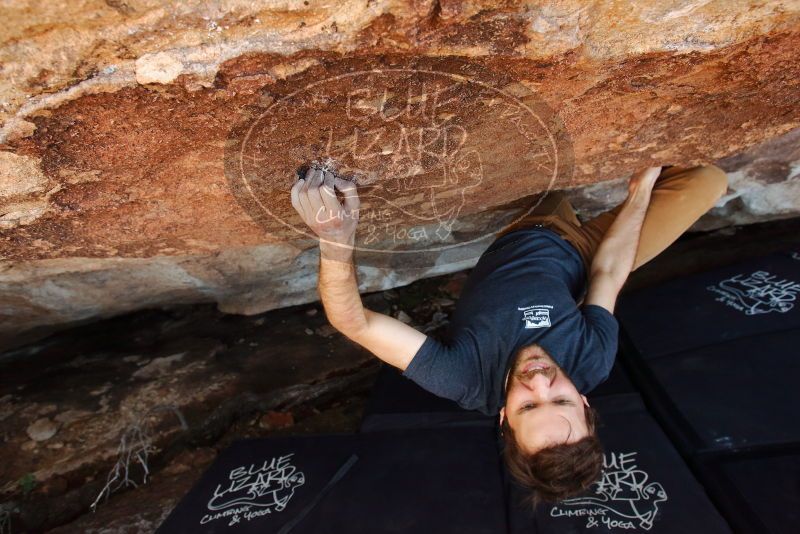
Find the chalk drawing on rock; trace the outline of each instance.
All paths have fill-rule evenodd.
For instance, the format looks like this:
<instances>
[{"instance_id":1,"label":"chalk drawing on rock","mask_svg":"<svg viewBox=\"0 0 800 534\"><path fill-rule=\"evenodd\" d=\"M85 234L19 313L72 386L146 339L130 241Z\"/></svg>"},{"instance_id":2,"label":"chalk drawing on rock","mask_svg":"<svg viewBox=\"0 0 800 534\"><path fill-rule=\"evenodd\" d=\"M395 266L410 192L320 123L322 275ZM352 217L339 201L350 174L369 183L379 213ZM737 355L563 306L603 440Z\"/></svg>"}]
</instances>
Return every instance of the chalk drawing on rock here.
<instances>
[{"instance_id":1,"label":"chalk drawing on rock","mask_svg":"<svg viewBox=\"0 0 800 534\"><path fill-rule=\"evenodd\" d=\"M321 73L310 69L277 88L265 88L265 97L244 107L230 130L225 148L225 172L231 191L245 212L271 236L289 241L299 238L317 239L291 205L289 191L308 166L324 169L358 185L359 209L338 215L359 218L359 231L355 237L355 249L364 252L429 256L427 252L462 248L465 244L485 240L531 213L550 191L571 181L575 158L568 132L555 110L529 86L515 81L508 72L500 74L469 61L398 57L382 59L378 65L360 58L330 62ZM480 222L474 217L489 206L507 206L516 217L502 228ZM509 192L522 171L530 198L523 206L509 206L521 199ZM324 210L315 214L319 218L330 217Z\"/></svg>"}]
</instances>

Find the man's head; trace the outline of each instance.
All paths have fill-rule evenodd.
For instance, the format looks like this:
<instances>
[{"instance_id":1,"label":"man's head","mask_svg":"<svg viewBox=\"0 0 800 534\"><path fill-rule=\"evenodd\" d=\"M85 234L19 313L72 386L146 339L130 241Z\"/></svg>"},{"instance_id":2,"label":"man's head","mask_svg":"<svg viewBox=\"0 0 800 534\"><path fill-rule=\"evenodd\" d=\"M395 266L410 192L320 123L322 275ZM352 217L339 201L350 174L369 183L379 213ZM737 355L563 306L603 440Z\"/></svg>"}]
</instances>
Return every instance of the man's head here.
<instances>
[{"instance_id":1,"label":"man's head","mask_svg":"<svg viewBox=\"0 0 800 534\"><path fill-rule=\"evenodd\" d=\"M534 492L533 500L559 501L582 492L598 479L602 468L603 455L601 445L595 434L596 414L565 373L542 347L534 344L522 347L515 356L507 379L505 406L501 409L500 418L505 442L504 455L510 474L523 486Z\"/></svg>"}]
</instances>

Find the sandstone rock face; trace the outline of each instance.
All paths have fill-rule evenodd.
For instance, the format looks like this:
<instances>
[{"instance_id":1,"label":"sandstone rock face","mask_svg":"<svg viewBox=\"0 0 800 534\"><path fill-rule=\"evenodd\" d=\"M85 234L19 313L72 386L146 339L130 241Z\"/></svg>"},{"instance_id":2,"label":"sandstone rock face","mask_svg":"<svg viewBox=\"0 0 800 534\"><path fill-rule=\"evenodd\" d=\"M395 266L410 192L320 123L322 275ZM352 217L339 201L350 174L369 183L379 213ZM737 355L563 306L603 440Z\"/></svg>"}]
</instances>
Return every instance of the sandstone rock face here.
<instances>
[{"instance_id":1,"label":"sandstone rock face","mask_svg":"<svg viewBox=\"0 0 800 534\"><path fill-rule=\"evenodd\" d=\"M0 332L7 346L28 331L165 304L210 301L233 313L253 313L316 299L316 242L292 211L288 191L298 171L312 160L325 161L357 182L365 200L358 240L360 286L365 292L405 284L415 279L470 267L498 230L529 208L542 190L567 189L584 217L619 202L625 177L642 165L720 163L731 175L731 191L696 230L798 215L798 127L800 123L800 6L796 2L654 1L630 3L554 0L534 3L460 0L307 2L193 1L172 5L134 0L124 2L17 2L4 6L0 45Z\"/></svg>"},{"instance_id":2,"label":"sandstone rock face","mask_svg":"<svg viewBox=\"0 0 800 534\"><path fill-rule=\"evenodd\" d=\"M707 231L731 225L739 225L800 216L800 129L795 129L786 134L771 139L731 156L720 159L715 163L727 172L729 180L728 193L703 217L691 229L697 231ZM627 189L627 180L623 178L569 190L567 196L583 218L592 217L604 211L611 204L615 204L624 200Z\"/></svg>"}]
</instances>

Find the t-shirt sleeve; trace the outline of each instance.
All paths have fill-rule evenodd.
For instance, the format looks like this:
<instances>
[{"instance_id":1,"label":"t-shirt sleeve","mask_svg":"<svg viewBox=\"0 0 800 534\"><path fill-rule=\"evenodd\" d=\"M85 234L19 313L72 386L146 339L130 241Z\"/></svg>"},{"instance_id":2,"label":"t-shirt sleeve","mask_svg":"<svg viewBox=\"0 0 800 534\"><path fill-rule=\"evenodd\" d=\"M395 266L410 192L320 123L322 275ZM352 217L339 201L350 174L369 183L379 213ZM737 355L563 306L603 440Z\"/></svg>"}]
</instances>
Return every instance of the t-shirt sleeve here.
<instances>
[{"instance_id":1,"label":"t-shirt sleeve","mask_svg":"<svg viewBox=\"0 0 800 534\"><path fill-rule=\"evenodd\" d=\"M440 397L452 400L465 407L477 395L481 385L478 364L477 346L470 336L463 333L453 338L451 343L445 343L431 336L427 337L403 373L404 376L410 379L426 390Z\"/></svg>"},{"instance_id":2,"label":"t-shirt sleeve","mask_svg":"<svg viewBox=\"0 0 800 534\"><path fill-rule=\"evenodd\" d=\"M587 377L587 388L591 389L603 382L608 376L613 365L617 353L619 329L618 321L613 314L603 307L592 304L583 305L582 312L585 320L585 331L583 343L583 358L587 359L581 366L585 369L590 370Z\"/></svg>"}]
</instances>

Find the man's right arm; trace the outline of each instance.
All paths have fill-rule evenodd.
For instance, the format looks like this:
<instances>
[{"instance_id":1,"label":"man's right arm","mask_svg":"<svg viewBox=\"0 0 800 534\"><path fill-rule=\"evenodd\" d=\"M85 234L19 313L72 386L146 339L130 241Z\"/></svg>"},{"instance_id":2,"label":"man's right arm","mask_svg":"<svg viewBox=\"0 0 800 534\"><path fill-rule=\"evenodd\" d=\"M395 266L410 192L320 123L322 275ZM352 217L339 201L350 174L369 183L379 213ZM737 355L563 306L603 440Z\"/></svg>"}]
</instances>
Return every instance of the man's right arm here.
<instances>
[{"instance_id":1,"label":"man's right arm","mask_svg":"<svg viewBox=\"0 0 800 534\"><path fill-rule=\"evenodd\" d=\"M320 243L320 267L318 288L325 311L330 323L345 336L367 349L383 361L399 369L404 371L426 339L427 335L392 317L364 308L358 289L355 269L352 259L352 251L338 246Z\"/></svg>"},{"instance_id":2,"label":"man's right arm","mask_svg":"<svg viewBox=\"0 0 800 534\"><path fill-rule=\"evenodd\" d=\"M642 226L649 203L653 186L660 172L660 167L651 167L634 175L629 185L629 193L623 207L607 231L593 258L589 278L589 288L584 304L601 306L613 314L617 297L633 267L636 256Z\"/></svg>"},{"instance_id":3,"label":"man's right arm","mask_svg":"<svg viewBox=\"0 0 800 534\"><path fill-rule=\"evenodd\" d=\"M292 203L304 221L320 238L320 266L318 287L325 312L330 323L345 336L359 344L387 363L405 371L411 361L427 338L425 334L394 318L364 308L358 288L353 257L354 242L360 204L355 184L334 176L330 172L312 168L303 179L298 180L292 189ZM344 208L335 194L337 188L344 196Z\"/></svg>"}]
</instances>

